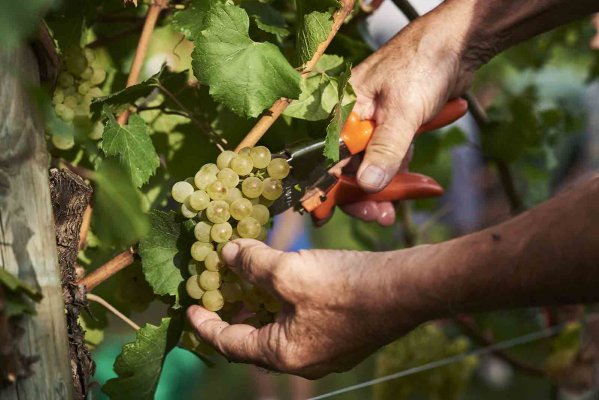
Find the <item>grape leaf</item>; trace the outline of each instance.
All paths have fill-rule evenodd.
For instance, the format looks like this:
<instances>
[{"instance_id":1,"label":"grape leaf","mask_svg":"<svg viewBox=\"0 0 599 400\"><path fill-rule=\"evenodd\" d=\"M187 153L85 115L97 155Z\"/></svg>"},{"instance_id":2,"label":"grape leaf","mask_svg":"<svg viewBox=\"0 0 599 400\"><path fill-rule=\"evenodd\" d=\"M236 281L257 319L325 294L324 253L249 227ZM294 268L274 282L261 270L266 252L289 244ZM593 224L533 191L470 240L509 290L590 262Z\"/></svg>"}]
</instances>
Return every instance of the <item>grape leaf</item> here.
<instances>
[{"instance_id":1,"label":"grape leaf","mask_svg":"<svg viewBox=\"0 0 599 400\"><path fill-rule=\"evenodd\" d=\"M253 19L258 28L265 32L273 34L281 40L288 36L290 32L287 28L287 24L284 18L279 11L269 4L256 1L249 1L243 2L240 5Z\"/></svg>"},{"instance_id":2,"label":"grape leaf","mask_svg":"<svg viewBox=\"0 0 599 400\"><path fill-rule=\"evenodd\" d=\"M180 322L173 318L163 318L159 326L147 324L138 331L134 342L125 345L115 362L114 369L119 377L111 379L101 389L114 400L138 400L153 399L160 376L165 358L176 344L181 332Z\"/></svg>"},{"instance_id":3,"label":"grape leaf","mask_svg":"<svg viewBox=\"0 0 599 400\"><path fill-rule=\"evenodd\" d=\"M300 84L302 91L298 99L293 101L283 113L288 116L313 121L321 120L327 118L339 100L338 95L338 87L337 78L333 75L338 67L343 64L343 58L336 56L324 55L319 61L314 71L306 79L302 80Z\"/></svg>"},{"instance_id":4,"label":"grape leaf","mask_svg":"<svg viewBox=\"0 0 599 400\"><path fill-rule=\"evenodd\" d=\"M325 141L325 145L323 153L330 161L337 162L339 159L339 139L341 131L355 103L353 91L349 83L349 79L351 75L351 65L347 63L345 72L340 75L338 85L338 102L335 107L333 117L326 129L327 133ZM346 93L349 94L350 101L345 101Z\"/></svg>"},{"instance_id":5,"label":"grape leaf","mask_svg":"<svg viewBox=\"0 0 599 400\"><path fill-rule=\"evenodd\" d=\"M339 7L339 2L332 0L321 1L313 0L297 0L297 20L296 43L296 57L299 64L303 64L310 60L316 51L319 45L326 40L331 30L333 23L333 14L335 9Z\"/></svg>"},{"instance_id":6,"label":"grape leaf","mask_svg":"<svg viewBox=\"0 0 599 400\"><path fill-rule=\"evenodd\" d=\"M205 25L204 21L207 12L213 4L223 2L220 0L192 0L187 7L183 10L178 11L173 15L172 22L173 27L185 35L188 40L194 40L199 35L201 31L205 29Z\"/></svg>"},{"instance_id":7,"label":"grape leaf","mask_svg":"<svg viewBox=\"0 0 599 400\"><path fill-rule=\"evenodd\" d=\"M58 0L31 0L22 2L10 0L2 0L0 3L1 14L0 12L0 38L2 38L2 49L10 49L19 45L23 40L27 39L34 34L40 22L48 10L58 4Z\"/></svg>"},{"instance_id":8,"label":"grape leaf","mask_svg":"<svg viewBox=\"0 0 599 400\"><path fill-rule=\"evenodd\" d=\"M94 212L92 218L92 229L105 245L111 244L120 246L129 245L145 235L148 229L148 220L141 207L140 195L130 180L129 175L116 160L106 159L100 165L97 172L91 177L96 183L96 187L94 203Z\"/></svg>"},{"instance_id":9,"label":"grape leaf","mask_svg":"<svg viewBox=\"0 0 599 400\"><path fill-rule=\"evenodd\" d=\"M108 120L104 130L101 148L107 156L111 156L118 157L120 162L128 172L131 179L136 187L140 187L148 181L160 164L159 158L150 139L148 129L142 118L136 114L131 115L127 124L128 125L120 126L112 113L108 111L105 115L107 116Z\"/></svg>"},{"instance_id":10,"label":"grape leaf","mask_svg":"<svg viewBox=\"0 0 599 400\"><path fill-rule=\"evenodd\" d=\"M246 12L238 6L227 4L214 4L208 11L204 21L206 28L195 39L195 46L192 56L192 64L195 75L201 83L207 84L214 99L222 103L239 115L255 117L280 97L297 98L300 92L300 75L288 62L276 46L270 43L252 41L248 34L249 18Z\"/></svg>"},{"instance_id":11,"label":"grape leaf","mask_svg":"<svg viewBox=\"0 0 599 400\"><path fill-rule=\"evenodd\" d=\"M180 283L184 280L184 276L189 258L189 253L193 240L192 230L193 222L182 223L176 213L172 212L167 213L153 209L150 214L150 233L140 242L139 251L142 261L142 267L146 279L156 294L177 296Z\"/></svg>"}]
</instances>

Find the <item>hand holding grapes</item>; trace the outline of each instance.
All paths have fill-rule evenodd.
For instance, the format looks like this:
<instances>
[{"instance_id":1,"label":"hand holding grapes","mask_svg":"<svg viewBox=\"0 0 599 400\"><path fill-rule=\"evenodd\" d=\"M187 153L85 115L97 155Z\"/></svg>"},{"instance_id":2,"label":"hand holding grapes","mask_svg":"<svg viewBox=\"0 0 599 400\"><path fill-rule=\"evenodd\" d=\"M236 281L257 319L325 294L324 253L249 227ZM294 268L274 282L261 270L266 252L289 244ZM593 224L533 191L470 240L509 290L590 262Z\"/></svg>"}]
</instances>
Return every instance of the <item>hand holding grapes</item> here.
<instances>
[{"instance_id":1,"label":"hand holding grapes","mask_svg":"<svg viewBox=\"0 0 599 400\"><path fill-rule=\"evenodd\" d=\"M399 322L394 318L388 318L391 297L385 297L381 282L384 275L375 271L385 263L386 253L317 250L287 253L272 249L257 240L240 239L232 242L223 248L223 260L237 273L254 284L266 289L282 302L282 307L274 322L260 328L243 324L230 325L222 320L220 316L201 307L193 306L188 309L188 316L198 335L232 361L258 364L265 367L310 378L317 378L331 372L347 370L397 335L407 332L419 324L427 314L420 312L405 312ZM411 308L412 298L406 295L402 309L406 311Z\"/></svg>"}]
</instances>

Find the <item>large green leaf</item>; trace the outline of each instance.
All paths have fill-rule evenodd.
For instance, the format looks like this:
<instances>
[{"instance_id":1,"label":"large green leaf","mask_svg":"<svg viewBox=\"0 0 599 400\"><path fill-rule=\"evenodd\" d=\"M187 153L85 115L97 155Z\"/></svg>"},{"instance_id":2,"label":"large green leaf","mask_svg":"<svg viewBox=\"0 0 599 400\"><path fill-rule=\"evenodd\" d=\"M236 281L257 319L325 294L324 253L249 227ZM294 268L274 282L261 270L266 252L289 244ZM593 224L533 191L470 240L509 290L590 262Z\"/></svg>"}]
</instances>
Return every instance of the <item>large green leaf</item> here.
<instances>
[{"instance_id":1,"label":"large green leaf","mask_svg":"<svg viewBox=\"0 0 599 400\"><path fill-rule=\"evenodd\" d=\"M329 159L334 162L339 161L339 140L341 131L354 106L355 103L353 91L349 83L349 79L351 75L351 68L350 64L346 64L346 69L344 73L340 75L338 85L338 101L335 107L333 117L327 127L327 133L325 141L325 145L323 154Z\"/></svg>"},{"instance_id":2,"label":"large green leaf","mask_svg":"<svg viewBox=\"0 0 599 400\"><path fill-rule=\"evenodd\" d=\"M204 20L205 28L195 39L195 46L192 56L192 63L194 72L199 81L210 86L210 95L239 115L255 117L279 98L284 97L294 99L298 97L300 92L300 75L287 61L276 45L254 42L248 35L249 17L242 8L229 4L214 4L208 11Z\"/></svg>"},{"instance_id":3,"label":"large green leaf","mask_svg":"<svg viewBox=\"0 0 599 400\"><path fill-rule=\"evenodd\" d=\"M337 78L335 72L339 66L343 65L343 58L336 56L328 55L324 55L317 65L314 72L300 83L302 91L298 99L293 101L285 110L284 115L307 120L314 121L321 120L327 118L339 100Z\"/></svg>"},{"instance_id":4,"label":"large green leaf","mask_svg":"<svg viewBox=\"0 0 599 400\"><path fill-rule=\"evenodd\" d=\"M120 162L128 172L131 179L136 187L140 187L148 181L160 164L160 161L150 138L148 129L142 118L136 114L131 115L127 124L123 126L119 125L112 113L108 111L106 114L108 120L104 130L101 146L106 155L118 157Z\"/></svg>"},{"instance_id":5,"label":"large green leaf","mask_svg":"<svg viewBox=\"0 0 599 400\"><path fill-rule=\"evenodd\" d=\"M303 64L311 59L319 45L326 40L331 30L333 23L333 14L335 10L340 5L334 0L327 0L323 1L311 0L298 0L297 3L296 57L299 64Z\"/></svg>"},{"instance_id":6,"label":"large green leaf","mask_svg":"<svg viewBox=\"0 0 599 400\"><path fill-rule=\"evenodd\" d=\"M34 34L43 17L47 11L59 2L56 0L30 0L26 1L0 0L0 37L2 41L2 49L9 49L17 46Z\"/></svg>"},{"instance_id":7,"label":"large green leaf","mask_svg":"<svg viewBox=\"0 0 599 400\"><path fill-rule=\"evenodd\" d=\"M181 332L181 327L178 320L169 318L163 318L159 326L147 324L138 331L134 342L126 344L117 358L114 365L114 369L118 377L109 380L102 388L105 393L109 395L112 400L138 400L153 399L160 376L165 358L170 351L176 344Z\"/></svg>"},{"instance_id":8,"label":"large green leaf","mask_svg":"<svg viewBox=\"0 0 599 400\"><path fill-rule=\"evenodd\" d=\"M146 279L156 294L177 296L179 285L183 281L186 267L189 260L189 253L193 238L191 231L193 223L188 221L184 224L176 213L153 210L150 214L150 230L147 236L140 242L139 251L142 258L142 267Z\"/></svg>"},{"instance_id":9,"label":"large green leaf","mask_svg":"<svg viewBox=\"0 0 599 400\"><path fill-rule=\"evenodd\" d=\"M194 40L205 27L204 21L207 12L212 5L223 1L217 0L192 0L184 10L177 11L173 16L172 21L173 27L185 35L187 39Z\"/></svg>"},{"instance_id":10,"label":"large green leaf","mask_svg":"<svg viewBox=\"0 0 599 400\"><path fill-rule=\"evenodd\" d=\"M244 1L239 5L244 9L245 9L249 16L252 17L257 27L262 31L273 34L280 39L284 39L290 33L287 27L287 24L282 14L276 9L272 5L258 1Z\"/></svg>"},{"instance_id":11,"label":"large green leaf","mask_svg":"<svg viewBox=\"0 0 599 400\"><path fill-rule=\"evenodd\" d=\"M94 203L94 214L92 220L92 227L94 231L104 244L110 244L122 246L131 244L143 237L147 231L149 226L147 216L143 211L141 205L140 195L132 183L127 172L115 160L107 159L102 162L93 178L96 183Z\"/></svg>"}]
</instances>

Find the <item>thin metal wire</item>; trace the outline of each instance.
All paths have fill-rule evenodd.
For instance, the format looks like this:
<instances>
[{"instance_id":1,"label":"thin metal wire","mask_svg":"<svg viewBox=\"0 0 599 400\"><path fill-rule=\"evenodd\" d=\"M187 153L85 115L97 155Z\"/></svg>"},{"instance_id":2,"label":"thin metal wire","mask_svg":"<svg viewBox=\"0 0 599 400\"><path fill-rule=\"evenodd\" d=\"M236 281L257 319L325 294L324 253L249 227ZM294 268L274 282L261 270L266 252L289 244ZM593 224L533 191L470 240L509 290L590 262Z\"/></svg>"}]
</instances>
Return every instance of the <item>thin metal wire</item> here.
<instances>
[{"instance_id":1,"label":"thin metal wire","mask_svg":"<svg viewBox=\"0 0 599 400\"><path fill-rule=\"evenodd\" d=\"M384 382L404 377L454 363L471 356L477 356L492 353L498 350L503 350L553 336L559 333L565 329L566 325L558 325L525 335L514 338L485 347L450 357L428 363L391 374L364 382L359 384L353 385L307 399L308 400L318 400L331 397Z\"/></svg>"}]
</instances>

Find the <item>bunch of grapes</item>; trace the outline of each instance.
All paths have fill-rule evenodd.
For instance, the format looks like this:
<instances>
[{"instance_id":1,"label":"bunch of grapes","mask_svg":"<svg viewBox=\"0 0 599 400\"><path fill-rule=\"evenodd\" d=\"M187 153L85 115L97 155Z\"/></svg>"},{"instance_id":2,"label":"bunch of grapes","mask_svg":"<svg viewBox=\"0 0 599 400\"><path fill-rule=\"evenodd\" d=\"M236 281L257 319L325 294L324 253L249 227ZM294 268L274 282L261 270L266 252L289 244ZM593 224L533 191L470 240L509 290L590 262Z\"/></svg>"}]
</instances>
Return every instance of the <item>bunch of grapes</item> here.
<instances>
[{"instance_id":1,"label":"bunch of grapes","mask_svg":"<svg viewBox=\"0 0 599 400\"><path fill-rule=\"evenodd\" d=\"M287 160L280 158L272 158L269 150L263 146L245 148L238 152L224 151L218 157L215 163L203 165L193 178L175 183L172 189L172 198L181 204L181 213L186 217L195 221L194 235L197 241L191 247L192 260L189 266L190 277L186 283L186 291L190 297L199 301L207 309L215 312L223 309L238 312L242 307L254 314L254 320L247 322L259 324L266 322L277 312L280 306L272 296L263 290L243 281L226 266L221 256L222 249L227 242L239 238L249 238L263 240L267 239L267 228L270 218L269 206L282 195L283 191L281 180L289 174L290 168Z\"/></svg>"},{"instance_id":2,"label":"bunch of grapes","mask_svg":"<svg viewBox=\"0 0 599 400\"><path fill-rule=\"evenodd\" d=\"M72 122L76 117L89 120L90 108L93 99L104 96L103 90L98 86L106 80L106 70L97 62L95 52L90 48L83 49L75 46L68 49L64 54L64 64L66 68L58 75L58 85L54 92L53 99L54 110L57 116L66 122ZM55 147L62 150L68 150L74 146L74 137L63 132L52 132L52 141ZM88 135L91 139L96 140L100 139L104 128L100 122L92 124Z\"/></svg>"}]
</instances>

